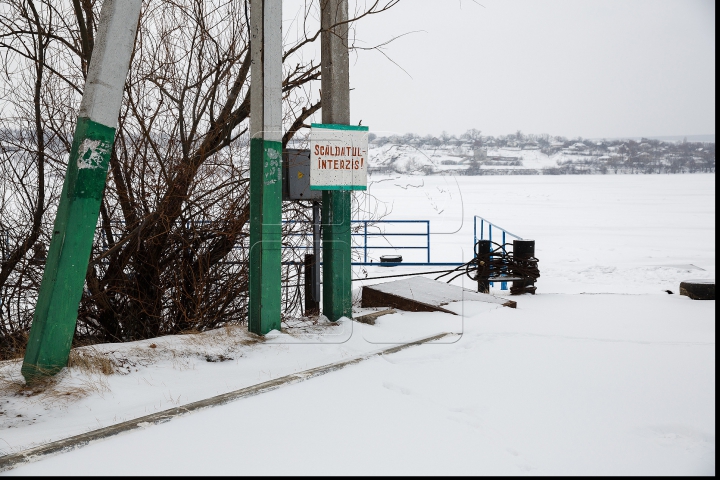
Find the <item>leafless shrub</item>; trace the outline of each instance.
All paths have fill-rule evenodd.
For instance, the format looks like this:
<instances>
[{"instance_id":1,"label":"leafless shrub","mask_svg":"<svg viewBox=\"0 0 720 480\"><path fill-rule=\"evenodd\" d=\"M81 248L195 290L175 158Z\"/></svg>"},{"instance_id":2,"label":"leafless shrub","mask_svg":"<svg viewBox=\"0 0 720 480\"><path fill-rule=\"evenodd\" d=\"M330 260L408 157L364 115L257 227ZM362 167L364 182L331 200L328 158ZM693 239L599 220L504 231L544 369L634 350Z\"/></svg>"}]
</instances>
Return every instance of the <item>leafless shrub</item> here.
<instances>
[{"instance_id":1,"label":"leafless shrub","mask_svg":"<svg viewBox=\"0 0 720 480\"><path fill-rule=\"evenodd\" d=\"M135 49L128 75L99 223L78 316L76 342L128 341L187 331L201 331L246 321L248 276L247 264L249 206L248 185L249 54L248 3L231 0L144 1ZM39 287L54 217L93 44L101 2L94 0L0 0L0 98L0 358L16 358L22 354ZM297 15L295 34L286 36L283 89L286 133L282 144L287 144L321 106L313 88L320 76L319 64L308 51L320 38L318 5L309 1ZM387 10L398 2L394 0L359 5L350 22ZM297 258L301 252L292 250L301 239L287 235L310 225L300 222L283 228L287 246L283 259ZM301 306L301 290L285 288L283 302L286 313ZM308 219L302 204L288 204L283 213L285 219ZM285 284L301 284L300 268L289 264L282 273Z\"/></svg>"}]
</instances>

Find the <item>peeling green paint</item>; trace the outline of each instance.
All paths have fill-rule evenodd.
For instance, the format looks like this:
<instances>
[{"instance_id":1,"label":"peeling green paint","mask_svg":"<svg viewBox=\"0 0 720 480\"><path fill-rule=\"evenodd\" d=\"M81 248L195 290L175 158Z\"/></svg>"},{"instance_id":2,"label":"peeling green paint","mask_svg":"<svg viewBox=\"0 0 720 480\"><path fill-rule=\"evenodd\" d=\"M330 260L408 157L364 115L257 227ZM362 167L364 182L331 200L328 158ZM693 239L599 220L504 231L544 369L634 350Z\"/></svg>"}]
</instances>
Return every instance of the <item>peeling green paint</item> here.
<instances>
[{"instance_id":1,"label":"peeling green paint","mask_svg":"<svg viewBox=\"0 0 720 480\"><path fill-rule=\"evenodd\" d=\"M249 331L262 336L273 329L280 330L281 324L281 191L282 187L281 176L281 162L282 146L281 142L269 141L254 137L251 141L250 190L250 233L249 272L249 314L248 325Z\"/></svg>"},{"instance_id":2,"label":"peeling green paint","mask_svg":"<svg viewBox=\"0 0 720 480\"><path fill-rule=\"evenodd\" d=\"M53 375L66 366L76 325L78 308L82 294L109 163L116 130L84 118L79 118L76 129L47 259L21 373L27 381L46 375Z\"/></svg>"}]
</instances>

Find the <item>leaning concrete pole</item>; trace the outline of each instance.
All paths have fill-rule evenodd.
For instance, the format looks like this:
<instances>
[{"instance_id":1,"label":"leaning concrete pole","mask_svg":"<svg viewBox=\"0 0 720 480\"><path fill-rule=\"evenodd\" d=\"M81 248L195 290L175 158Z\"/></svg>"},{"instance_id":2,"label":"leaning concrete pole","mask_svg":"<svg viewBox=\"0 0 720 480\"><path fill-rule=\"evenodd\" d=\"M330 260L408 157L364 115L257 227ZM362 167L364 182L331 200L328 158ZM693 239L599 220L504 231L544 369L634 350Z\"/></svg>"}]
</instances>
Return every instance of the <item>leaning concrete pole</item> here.
<instances>
[{"instance_id":1,"label":"leaning concrete pole","mask_svg":"<svg viewBox=\"0 0 720 480\"><path fill-rule=\"evenodd\" d=\"M323 313L333 322L344 316L348 318L352 318L351 277L351 192L339 190L324 190L322 202L323 248ZM321 0L321 26L323 30L321 38L321 63L322 123L348 125L350 121L349 80L348 28L347 22L348 17L348 0Z\"/></svg>"},{"instance_id":2,"label":"leaning concrete pole","mask_svg":"<svg viewBox=\"0 0 720 480\"><path fill-rule=\"evenodd\" d=\"M281 231L282 183L281 174L282 140L281 96L282 80L282 31L281 0L251 0L251 103L250 126L251 145L250 158L250 216L249 289L249 330L256 334L263 335L274 329L280 330L281 280Z\"/></svg>"},{"instance_id":3,"label":"leaning concrete pole","mask_svg":"<svg viewBox=\"0 0 720 480\"><path fill-rule=\"evenodd\" d=\"M28 382L39 377L54 374L66 366L76 325L78 308L82 293L105 184L109 160L113 147L116 128L125 83L135 39L142 0L105 0L102 6L97 36L87 77L60 201L56 215L52 237L21 373Z\"/></svg>"}]
</instances>

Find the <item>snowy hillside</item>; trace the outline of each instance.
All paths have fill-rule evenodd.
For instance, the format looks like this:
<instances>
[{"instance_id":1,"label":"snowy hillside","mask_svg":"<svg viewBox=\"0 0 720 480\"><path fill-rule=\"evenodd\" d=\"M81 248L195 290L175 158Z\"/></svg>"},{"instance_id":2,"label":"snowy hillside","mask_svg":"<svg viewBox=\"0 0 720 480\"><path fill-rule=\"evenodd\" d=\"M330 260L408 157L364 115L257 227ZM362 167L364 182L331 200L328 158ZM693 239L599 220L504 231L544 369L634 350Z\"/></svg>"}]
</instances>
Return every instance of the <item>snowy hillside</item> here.
<instances>
[{"instance_id":1,"label":"snowy hillside","mask_svg":"<svg viewBox=\"0 0 720 480\"><path fill-rule=\"evenodd\" d=\"M594 173L605 174L628 173L680 173L715 172L715 143L666 143L652 140L638 142L633 140L595 141L559 141L539 143L534 141L523 142L509 141L481 140L463 142L458 140L423 142L413 139L396 138L392 139L382 138L373 140L370 144L370 173L398 173L422 175L443 174L477 175L498 174L573 174Z\"/></svg>"}]
</instances>

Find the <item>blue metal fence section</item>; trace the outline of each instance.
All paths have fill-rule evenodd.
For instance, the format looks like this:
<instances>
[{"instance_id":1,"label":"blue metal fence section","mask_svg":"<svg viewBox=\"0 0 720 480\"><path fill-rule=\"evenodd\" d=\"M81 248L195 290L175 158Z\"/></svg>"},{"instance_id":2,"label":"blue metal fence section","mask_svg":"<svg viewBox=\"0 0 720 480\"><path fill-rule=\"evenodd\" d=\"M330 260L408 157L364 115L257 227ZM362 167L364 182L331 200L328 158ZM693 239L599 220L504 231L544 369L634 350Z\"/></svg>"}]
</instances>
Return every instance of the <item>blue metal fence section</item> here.
<instances>
[{"instance_id":1,"label":"blue metal fence section","mask_svg":"<svg viewBox=\"0 0 720 480\"><path fill-rule=\"evenodd\" d=\"M353 246L353 248L363 250L363 262L352 262L353 266L437 266L457 266L463 264L458 262L431 262L431 241L430 220L355 220L351 223L359 224L363 224L362 232L351 234L355 237L362 237L362 244L357 246ZM376 262L368 261L368 250L374 250L377 249L408 250L425 250L427 262ZM368 232L368 224L372 225L379 224L398 224L402 225L413 224L417 224L424 225L424 232L401 233L373 232ZM425 237L425 246L409 245L374 245L368 242L373 237Z\"/></svg>"},{"instance_id":2,"label":"blue metal fence section","mask_svg":"<svg viewBox=\"0 0 720 480\"><path fill-rule=\"evenodd\" d=\"M368 263L368 249L422 249L426 250L427 260L428 265L430 262L430 224L429 220L354 220L351 222L356 224L361 223L365 225L362 233L353 233L352 236L363 236L363 246L354 248L363 248L363 262L353 263L360 265L369 265L374 263ZM376 246L368 245L368 236L380 236L384 237L393 236L403 236L410 237L421 236L426 238L426 246L396 246L392 245L386 246ZM396 233L368 232L368 224L380 224L378 223L389 224L425 224L425 232L421 233Z\"/></svg>"},{"instance_id":3,"label":"blue metal fence section","mask_svg":"<svg viewBox=\"0 0 720 480\"><path fill-rule=\"evenodd\" d=\"M460 262L432 262L430 253L431 251L431 241L430 220L352 220L352 224L362 224L361 231L350 234L355 238L362 237L360 244L351 247L356 250L363 250L362 261L352 262L352 266L458 266L464 264ZM426 262L377 262L369 261L368 250L381 250L379 249L400 250L425 250ZM375 237L425 237L424 245L375 245L371 240ZM369 231L367 227L378 224L395 224L400 225L417 224L425 226L422 232L385 232L381 231L375 232ZM309 234L303 233L290 234L296 236L306 236ZM311 248L311 246L298 246L295 248Z\"/></svg>"},{"instance_id":4,"label":"blue metal fence section","mask_svg":"<svg viewBox=\"0 0 720 480\"><path fill-rule=\"evenodd\" d=\"M524 240L519 236L511 233L503 228L496 225L484 218L477 215L473 216L474 237L473 248L475 252L475 245L477 245L477 241L485 239L484 235L485 231L485 226L487 223L488 239L491 243L493 239L493 227L501 233L502 237L502 241L501 243L504 252L505 250L505 246L508 236L520 240ZM501 290L507 290L507 282L501 282ZM478 240L478 220L480 220L480 237ZM493 285L494 281L489 283ZM474 254L475 258L478 255Z\"/></svg>"},{"instance_id":5,"label":"blue metal fence section","mask_svg":"<svg viewBox=\"0 0 720 480\"><path fill-rule=\"evenodd\" d=\"M350 234L355 238L362 237L360 244L351 247L356 250L362 250L362 261L352 262L352 266L458 266L464 264L460 262L431 262L431 229L429 220L353 220L351 224L361 224L360 231ZM425 250L426 262L377 262L369 261L368 251L381 249L398 250ZM475 215L473 225L474 231L473 252L478 239L484 239L486 230L488 234L488 239L492 241L494 228L502 237L502 244L505 244L507 237L523 240L520 236L514 234L480 216ZM424 245L378 245L372 243L372 239L377 237L424 237ZM415 224L423 226L422 230L408 233L400 232L369 231L368 227L378 224L394 225L404 225ZM286 234L291 236L312 237L310 232L299 232ZM308 220L283 220L283 223L312 223ZM306 245L296 245L292 248L307 249L312 249L312 244ZM292 261L286 261L282 264L289 265L301 264L304 262ZM108 247L102 230L103 251ZM242 238L237 248L244 248ZM195 221L201 223L210 223L206 221ZM503 289L506 289L506 285L503 281ZM480 224L478 229L478 219Z\"/></svg>"},{"instance_id":6,"label":"blue metal fence section","mask_svg":"<svg viewBox=\"0 0 720 480\"><path fill-rule=\"evenodd\" d=\"M500 231L502 235L502 244L506 244L506 236L509 236L519 240L524 240L520 236L513 234L509 232L503 228L496 225L484 218L477 215L473 216L474 236L474 241L473 245L475 245L479 239L482 240L484 239L485 224L489 225L488 226L488 240L492 241L492 231L493 227ZM480 237L478 240L478 233L477 224L478 218L480 221Z\"/></svg>"}]
</instances>

